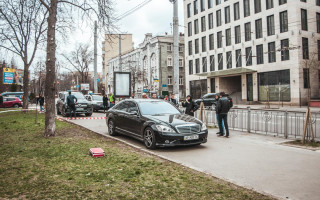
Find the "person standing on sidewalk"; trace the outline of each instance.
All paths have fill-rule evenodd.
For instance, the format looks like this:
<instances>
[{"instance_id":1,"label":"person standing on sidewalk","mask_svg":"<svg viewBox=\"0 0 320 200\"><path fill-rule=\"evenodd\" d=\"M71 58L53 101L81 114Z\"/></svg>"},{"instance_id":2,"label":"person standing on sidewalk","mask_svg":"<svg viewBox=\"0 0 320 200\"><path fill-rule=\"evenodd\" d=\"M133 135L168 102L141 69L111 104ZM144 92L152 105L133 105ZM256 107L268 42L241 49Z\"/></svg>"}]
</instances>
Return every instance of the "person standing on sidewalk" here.
<instances>
[{"instance_id":1,"label":"person standing on sidewalk","mask_svg":"<svg viewBox=\"0 0 320 200\"><path fill-rule=\"evenodd\" d=\"M188 95L185 102L182 103L182 106L186 108L185 113L186 114L192 116L194 116L194 113L199 107L192 99L191 95Z\"/></svg>"},{"instance_id":2,"label":"person standing on sidewalk","mask_svg":"<svg viewBox=\"0 0 320 200\"><path fill-rule=\"evenodd\" d=\"M108 111L108 104L109 100L106 94L104 94L103 98L103 102L104 112L104 114L107 109Z\"/></svg>"},{"instance_id":3,"label":"person standing on sidewalk","mask_svg":"<svg viewBox=\"0 0 320 200\"><path fill-rule=\"evenodd\" d=\"M224 124L226 133L225 137L229 138L229 132L227 118L228 113L230 109L230 102L228 98L227 97L224 92L221 92L220 94L220 98L218 101L216 108L216 110L219 116L218 115L219 119L218 125L219 123L220 134L217 136L224 136L222 128L222 121Z\"/></svg>"},{"instance_id":4,"label":"person standing on sidewalk","mask_svg":"<svg viewBox=\"0 0 320 200\"><path fill-rule=\"evenodd\" d=\"M43 94L40 94L37 100L37 104L41 105L40 106L40 112L44 111L43 105L44 107L44 101L45 101L43 96L41 95Z\"/></svg>"},{"instance_id":5,"label":"person standing on sidewalk","mask_svg":"<svg viewBox=\"0 0 320 200\"><path fill-rule=\"evenodd\" d=\"M215 97L216 101L214 102L215 106L216 116L217 123L219 128L219 132L215 133L218 135L222 134L223 136L224 134L224 126L223 121L220 126L219 119L219 115L217 111L217 104L220 98L219 94L216 94ZM221 129L222 131L222 132L220 131Z\"/></svg>"},{"instance_id":6,"label":"person standing on sidewalk","mask_svg":"<svg viewBox=\"0 0 320 200\"><path fill-rule=\"evenodd\" d=\"M178 101L175 97L175 95L174 93L171 94L171 98L168 100L173 103L174 106L179 107L179 105Z\"/></svg>"},{"instance_id":7,"label":"person standing on sidewalk","mask_svg":"<svg viewBox=\"0 0 320 200\"><path fill-rule=\"evenodd\" d=\"M109 94L109 98L110 106L108 107L112 108L115 104L115 102L113 94L110 92Z\"/></svg>"},{"instance_id":8,"label":"person standing on sidewalk","mask_svg":"<svg viewBox=\"0 0 320 200\"><path fill-rule=\"evenodd\" d=\"M73 95L72 96L71 91L69 91L69 94L67 98L67 104L69 108L69 115L71 118L74 114L74 117L76 117L76 109L75 105L77 102L77 98ZM76 101L74 101L75 99Z\"/></svg>"}]
</instances>

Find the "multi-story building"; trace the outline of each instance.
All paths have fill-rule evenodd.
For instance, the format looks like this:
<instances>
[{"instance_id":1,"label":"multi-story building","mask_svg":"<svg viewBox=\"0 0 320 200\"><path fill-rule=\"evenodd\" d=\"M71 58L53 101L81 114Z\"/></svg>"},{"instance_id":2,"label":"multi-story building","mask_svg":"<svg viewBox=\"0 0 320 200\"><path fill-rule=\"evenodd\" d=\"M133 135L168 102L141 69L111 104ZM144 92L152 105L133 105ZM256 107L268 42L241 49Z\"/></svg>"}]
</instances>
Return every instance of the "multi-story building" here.
<instances>
[{"instance_id":1,"label":"multi-story building","mask_svg":"<svg viewBox=\"0 0 320 200\"><path fill-rule=\"evenodd\" d=\"M260 102L281 100L291 105L305 104L307 100L308 89L311 85L311 98L319 98L320 78L319 64L320 58L320 0L216 0L185 0L184 3L186 64L187 62L186 78L187 94L191 94L195 97L199 97L205 93L225 91L233 96L235 101L244 103L249 101Z\"/></svg>"},{"instance_id":2,"label":"multi-story building","mask_svg":"<svg viewBox=\"0 0 320 200\"><path fill-rule=\"evenodd\" d=\"M157 36L153 37L150 33L145 36L144 41L135 49L121 56L122 71L131 72L132 74L132 90L139 98L143 92L148 93L156 93L159 95L166 95L172 93L174 84L173 77L173 37L168 35L162 36ZM179 94L181 97L185 97L185 83L184 85L185 77L184 57L183 34L180 38L179 49ZM113 88L113 76L112 72L116 71L120 71L119 64L119 55L108 61L109 69L109 77L107 83L109 85Z\"/></svg>"},{"instance_id":3,"label":"multi-story building","mask_svg":"<svg viewBox=\"0 0 320 200\"><path fill-rule=\"evenodd\" d=\"M105 90L108 91L110 90L110 86L107 84L108 76L109 78L109 73L108 69L109 69L108 65L108 61L112 58L118 55L119 55L119 51L122 54L133 50L132 34L105 34L105 41L102 42L102 64L103 80L101 80L104 85ZM120 42L119 37L121 40L121 51L119 47Z\"/></svg>"}]
</instances>

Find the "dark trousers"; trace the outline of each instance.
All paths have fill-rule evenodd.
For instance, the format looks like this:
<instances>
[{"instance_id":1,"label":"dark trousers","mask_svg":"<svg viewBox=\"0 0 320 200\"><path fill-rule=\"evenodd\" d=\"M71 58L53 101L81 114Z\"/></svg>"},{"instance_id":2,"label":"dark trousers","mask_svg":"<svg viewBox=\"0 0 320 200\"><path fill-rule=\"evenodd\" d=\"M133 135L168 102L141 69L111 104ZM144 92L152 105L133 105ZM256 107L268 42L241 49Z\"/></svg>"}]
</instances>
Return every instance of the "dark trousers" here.
<instances>
[{"instance_id":1,"label":"dark trousers","mask_svg":"<svg viewBox=\"0 0 320 200\"><path fill-rule=\"evenodd\" d=\"M227 118L227 114L219 114L218 122L219 128L220 133L222 134L223 132L222 125L223 127L222 122L223 122L225 128L226 134L226 136L229 136L229 132Z\"/></svg>"},{"instance_id":2,"label":"dark trousers","mask_svg":"<svg viewBox=\"0 0 320 200\"><path fill-rule=\"evenodd\" d=\"M75 104L71 104L70 106L69 104L69 116L72 117L72 116L76 117L76 109Z\"/></svg>"},{"instance_id":3,"label":"dark trousers","mask_svg":"<svg viewBox=\"0 0 320 200\"><path fill-rule=\"evenodd\" d=\"M189 115L194 117L194 112L185 112L185 114Z\"/></svg>"},{"instance_id":4,"label":"dark trousers","mask_svg":"<svg viewBox=\"0 0 320 200\"><path fill-rule=\"evenodd\" d=\"M104 109L104 114L107 109L108 111L108 105L106 104L103 105Z\"/></svg>"}]
</instances>

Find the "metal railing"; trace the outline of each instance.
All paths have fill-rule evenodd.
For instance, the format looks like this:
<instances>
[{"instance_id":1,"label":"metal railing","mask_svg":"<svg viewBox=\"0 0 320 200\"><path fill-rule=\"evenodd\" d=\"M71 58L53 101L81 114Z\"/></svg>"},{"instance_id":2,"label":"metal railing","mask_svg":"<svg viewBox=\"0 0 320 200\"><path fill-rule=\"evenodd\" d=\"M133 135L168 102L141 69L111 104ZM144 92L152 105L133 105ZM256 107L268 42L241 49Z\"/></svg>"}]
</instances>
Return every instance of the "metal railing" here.
<instances>
[{"instance_id":1,"label":"metal railing","mask_svg":"<svg viewBox=\"0 0 320 200\"><path fill-rule=\"evenodd\" d=\"M268 110L252 110L250 108L246 109L231 109L228 114L228 125L230 130L237 130L239 131L259 133L268 135L281 136L287 138L301 138L303 134L303 131L305 119L305 113L303 112L282 111ZM315 138L320 139L320 112L311 112L313 129L314 130ZM216 112L213 110L205 110L203 118L203 121L206 121L208 125L213 126L218 126L216 118ZM308 125L307 137L311 137L311 131ZM199 118L200 111L199 110L195 112L195 117Z\"/></svg>"}]
</instances>

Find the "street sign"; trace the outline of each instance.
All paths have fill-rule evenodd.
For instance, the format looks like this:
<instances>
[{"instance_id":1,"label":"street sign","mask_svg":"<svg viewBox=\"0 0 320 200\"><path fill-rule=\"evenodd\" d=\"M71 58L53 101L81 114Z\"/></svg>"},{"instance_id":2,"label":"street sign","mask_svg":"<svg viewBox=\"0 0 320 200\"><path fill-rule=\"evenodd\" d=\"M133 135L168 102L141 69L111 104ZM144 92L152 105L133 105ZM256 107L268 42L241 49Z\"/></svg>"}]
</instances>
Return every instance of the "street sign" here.
<instances>
[{"instance_id":1,"label":"street sign","mask_svg":"<svg viewBox=\"0 0 320 200\"><path fill-rule=\"evenodd\" d=\"M3 71L4 80L4 84L13 84L14 82L14 77L15 69L8 68L4 68Z\"/></svg>"},{"instance_id":2,"label":"street sign","mask_svg":"<svg viewBox=\"0 0 320 200\"><path fill-rule=\"evenodd\" d=\"M148 89L144 89L143 92L145 93L149 91Z\"/></svg>"},{"instance_id":3,"label":"street sign","mask_svg":"<svg viewBox=\"0 0 320 200\"><path fill-rule=\"evenodd\" d=\"M81 86L77 85L76 84L76 88L79 88Z\"/></svg>"},{"instance_id":4,"label":"street sign","mask_svg":"<svg viewBox=\"0 0 320 200\"><path fill-rule=\"evenodd\" d=\"M167 85L165 84L163 84L162 87L167 87Z\"/></svg>"},{"instance_id":5,"label":"street sign","mask_svg":"<svg viewBox=\"0 0 320 200\"><path fill-rule=\"evenodd\" d=\"M89 90L89 84L81 84L81 90ZM78 84L77 87L79 86Z\"/></svg>"}]
</instances>

